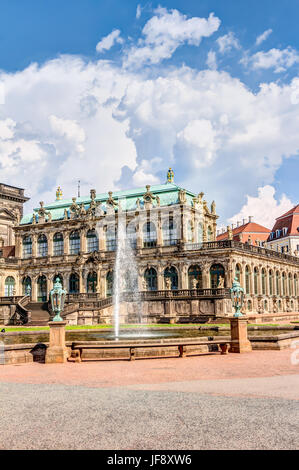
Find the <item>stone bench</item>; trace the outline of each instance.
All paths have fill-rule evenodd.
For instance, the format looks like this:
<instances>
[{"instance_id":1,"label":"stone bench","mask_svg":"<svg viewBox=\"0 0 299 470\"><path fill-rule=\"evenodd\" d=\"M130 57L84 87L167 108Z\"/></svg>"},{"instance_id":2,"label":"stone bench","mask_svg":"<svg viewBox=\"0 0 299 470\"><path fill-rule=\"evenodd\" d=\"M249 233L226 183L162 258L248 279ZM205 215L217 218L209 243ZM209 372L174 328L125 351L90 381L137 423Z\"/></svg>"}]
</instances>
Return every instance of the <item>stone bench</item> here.
<instances>
[{"instance_id":1,"label":"stone bench","mask_svg":"<svg viewBox=\"0 0 299 470\"><path fill-rule=\"evenodd\" d=\"M219 346L222 355L228 354L228 349L232 341L221 339L223 340L197 341L175 342L153 343L137 343L133 345L132 344L120 343L104 344L100 342L90 342L86 343L76 342L72 343L71 355L67 360L71 362L80 362L83 360L98 360L98 358L92 359L85 359L81 357L84 350L108 350L127 349L129 353L129 360L132 361L136 358L136 349L157 348L177 348L178 352L178 357L182 358L187 356L187 346L198 346L215 345Z\"/></svg>"}]
</instances>

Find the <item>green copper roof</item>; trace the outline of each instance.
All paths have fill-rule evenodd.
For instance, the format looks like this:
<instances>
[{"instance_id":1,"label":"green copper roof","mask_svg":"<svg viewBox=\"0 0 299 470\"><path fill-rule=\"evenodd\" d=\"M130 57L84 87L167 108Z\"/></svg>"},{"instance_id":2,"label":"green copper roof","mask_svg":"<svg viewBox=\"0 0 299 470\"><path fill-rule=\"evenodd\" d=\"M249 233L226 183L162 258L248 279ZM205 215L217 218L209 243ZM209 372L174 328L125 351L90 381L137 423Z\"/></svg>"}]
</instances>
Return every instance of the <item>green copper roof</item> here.
<instances>
[{"instance_id":1,"label":"green copper roof","mask_svg":"<svg viewBox=\"0 0 299 470\"><path fill-rule=\"evenodd\" d=\"M155 196L159 196L160 200L160 206L166 206L176 204L178 203L178 193L182 188L173 183L168 183L160 185L154 185L150 187L150 192ZM136 201L139 197L140 201L140 206L143 207L143 200L142 196L146 193L146 188L143 187L129 190L119 191L113 192L112 196L116 201L121 200L121 205L123 210L133 210L137 208ZM72 203L72 199L67 199L63 200L58 200L43 207L52 214L52 220L60 220L64 218L64 209L68 210ZM97 194L95 200L102 203L103 210L105 210L105 204L108 198L108 192ZM87 209L91 200L90 196L86 197L82 197L76 198L76 203L79 205L84 204L85 208ZM32 223L32 214L24 215L20 223L21 225ZM192 200L196 195L191 192L186 190L186 197L188 205L192 205ZM39 208L35 208L34 211L37 215ZM154 201L153 205L155 206L156 202Z\"/></svg>"}]
</instances>

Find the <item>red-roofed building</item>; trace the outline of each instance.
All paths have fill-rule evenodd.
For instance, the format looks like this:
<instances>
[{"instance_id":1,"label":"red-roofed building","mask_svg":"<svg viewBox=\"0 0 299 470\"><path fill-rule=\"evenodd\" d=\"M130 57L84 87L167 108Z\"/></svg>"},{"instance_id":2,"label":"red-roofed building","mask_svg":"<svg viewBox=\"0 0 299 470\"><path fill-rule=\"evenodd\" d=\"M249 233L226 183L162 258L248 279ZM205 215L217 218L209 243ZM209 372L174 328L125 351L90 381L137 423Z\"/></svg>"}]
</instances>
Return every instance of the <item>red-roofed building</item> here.
<instances>
[{"instance_id":1,"label":"red-roofed building","mask_svg":"<svg viewBox=\"0 0 299 470\"><path fill-rule=\"evenodd\" d=\"M277 218L273 228L268 238L267 247L274 250L285 253L293 254L297 254L299 251L299 204L290 210Z\"/></svg>"},{"instance_id":2,"label":"red-roofed building","mask_svg":"<svg viewBox=\"0 0 299 470\"><path fill-rule=\"evenodd\" d=\"M230 227L228 225L228 230L224 232L217 235L217 241L232 239L244 243L248 243L254 245L263 246L267 241L271 232L271 230L263 226L252 221L251 216L246 224L244 219L242 225L237 224L235 228L234 226Z\"/></svg>"}]
</instances>

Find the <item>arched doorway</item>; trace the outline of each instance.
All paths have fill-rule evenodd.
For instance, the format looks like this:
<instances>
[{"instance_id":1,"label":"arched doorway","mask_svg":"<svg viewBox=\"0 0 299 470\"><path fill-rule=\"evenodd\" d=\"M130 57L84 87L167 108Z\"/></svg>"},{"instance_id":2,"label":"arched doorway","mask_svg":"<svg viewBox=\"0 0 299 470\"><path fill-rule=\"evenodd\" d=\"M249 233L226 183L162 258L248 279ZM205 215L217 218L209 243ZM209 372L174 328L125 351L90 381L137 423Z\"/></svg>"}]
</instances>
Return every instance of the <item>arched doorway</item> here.
<instances>
[{"instance_id":1,"label":"arched doorway","mask_svg":"<svg viewBox=\"0 0 299 470\"><path fill-rule=\"evenodd\" d=\"M166 268L164 271L164 279L169 278L171 281L171 290L177 290L178 288L178 275L177 271L175 267L169 267L171 268Z\"/></svg>"},{"instance_id":2,"label":"arched doorway","mask_svg":"<svg viewBox=\"0 0 299 470\"><path fill-rule=\"evenodd\" d=\"M89 272L87 278L87 293L95 293L97 290L97 273L95 272Z\"/></svg>"},{"instance_id":3,"label":"arched doorway","mask_svg":"<svg viewBox=\"0 0 299 470\"><path fill-rule=\"evenodd\" d=\"M5 280L5 295L6 297L10 297L14 295L15 295L15 280L12 276L8 276Z\"/></svg>"},{"instance_id":4,"label":"arched doorway","mask_svg":"<svg viewBox=\"0 0 299 470\"><path fill-rule=\"evenodd\" d=\"M148 291L153 291L157 290L157 273L155 269L153 268L147 268L144 274L144 278L146 283L146 287Z\"/></svg>"},{"instance_id":5,"label":"arched doorway","mask_svg":"<svg viewBox=\"0 0 299 470\"><path fill-rule=\"evenodd\" d=\"M195 289L193 288L200 289L202 288L202 273L199 265L193 265L189 267L188 272L188 285L189 289ZM195 282L196 280L196 284Z\"/></svg>"},{"instance_id":6,"label":"arched doorway","mask_svg":"<svg viewBox=\"0 0 299 470\"><path fill-rule=\"evenodd\" d=\"M27 295L31 296L32 286L31 278L28 276L27 276L23 278L22 285L22 293L23 295Z\"/></svg>"},{"instance_id":7,"label":"arched doorway","mask_svg":"<svg viewBox=\"0 0 299 470\"><path fill-rule=\"evenodd\" d=\"M109 297L113 295L113 275L112 271L109 271L106 276L106 297Z\"/></svg>"},{"instance_id":8,"label":"arched doorway","mask_svg":"<svg viewBox=\"0 0 299 470\"><path fill-rule=\"evenodd\" d=\"M213 264L210 269L210 284L211 288L215 289L216 288L223 282L225 286L225 271L224 267L220 264Z\"/></svg>"},{"instance_id":9,"label":"arched doorway","mask_svg":"<svg viewBox=\"0 0 299 470\"><path fill-rule=\"evenodd\" d=\"M77 273L73 273L70 275L69 282L69 293L72 294L79 293L79 276Z\"/></svg>"},{"instance_id":10,"label":"arched doorway","mask_svg":"<svg viewBox=\"0 0 299 470\"><path fill-rule=\"evenodd\" d=\"M46 302L47 300L47 280L45 276L44 275L40 275L37 282L38 291L37 294L37 300L40 302Z\"/></svg>"}]
</instances>

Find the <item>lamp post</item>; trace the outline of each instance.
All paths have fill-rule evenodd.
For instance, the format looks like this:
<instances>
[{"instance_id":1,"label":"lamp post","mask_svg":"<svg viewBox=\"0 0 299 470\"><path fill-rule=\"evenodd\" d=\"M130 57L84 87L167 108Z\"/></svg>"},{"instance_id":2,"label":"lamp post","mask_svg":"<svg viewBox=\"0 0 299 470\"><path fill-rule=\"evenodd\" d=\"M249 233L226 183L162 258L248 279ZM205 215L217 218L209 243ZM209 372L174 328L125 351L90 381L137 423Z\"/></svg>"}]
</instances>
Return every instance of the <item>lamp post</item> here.
<instances>
[{"instance_id":1,"label":"lamp post","mask_svg":"<svg viewBox=\"0 0 299 470\"><path fill-rule=\"evenodd\" d=\"M242 312L241 314L241 309L243 305L244 301L244 289L241 287L237 277L235 277L233 282L232 287L230 290L232 305L235 310L234 317L238 318L243 316Z\"/></svg>"},{"instance_id":2,"label":"lamp post","mask_svg":"<svg viewBox=\"0 0 299 470\"><path fill-rule=\"evenodd\" d=\"M252 350L251 344L248 338L247 331L247 317L244 317L241 311L243 305L244 299L244 289L241 287L237 277L235 277L232 286L230 290L232 305L235 310L234 316L230 318L231 328L231 343L230 352L236 353L240 353L249 352Z\"/></svg>"},{"instance_id":3,"label":"lamp post","mask_svg":"<svg viewBox=\"0 0 299 470\"><path fill-rule=\"evenodd\" d=\"M55 314L55 316L53 319L54 322L58 322L63 321L62 317L60 315L64 308L65 299L66 295L66 291L62 288L62 285L59 278L57 277L54 284L53 288L50 292L50 297L52 309Z\"/></svg>"},{"instance_id":4,"label":"lamp post","mask_svg":"<svg viewBox=\"0 0 299 470\"><path fill-rule=\"evenodd\" d=\"M49 345L46 351L45 363L62 363L66 362L69 355L69 352L66 346L65 341L65 328L66 322L62 319L60 315L63 310L66 295L66 291L62 287L62 285L59 278L57 277L54 283L54 287L50 292L50 298L53 312L56 314L52 321L49 322L50 332L50 340Z\"/></svg>"}]
</instances>

